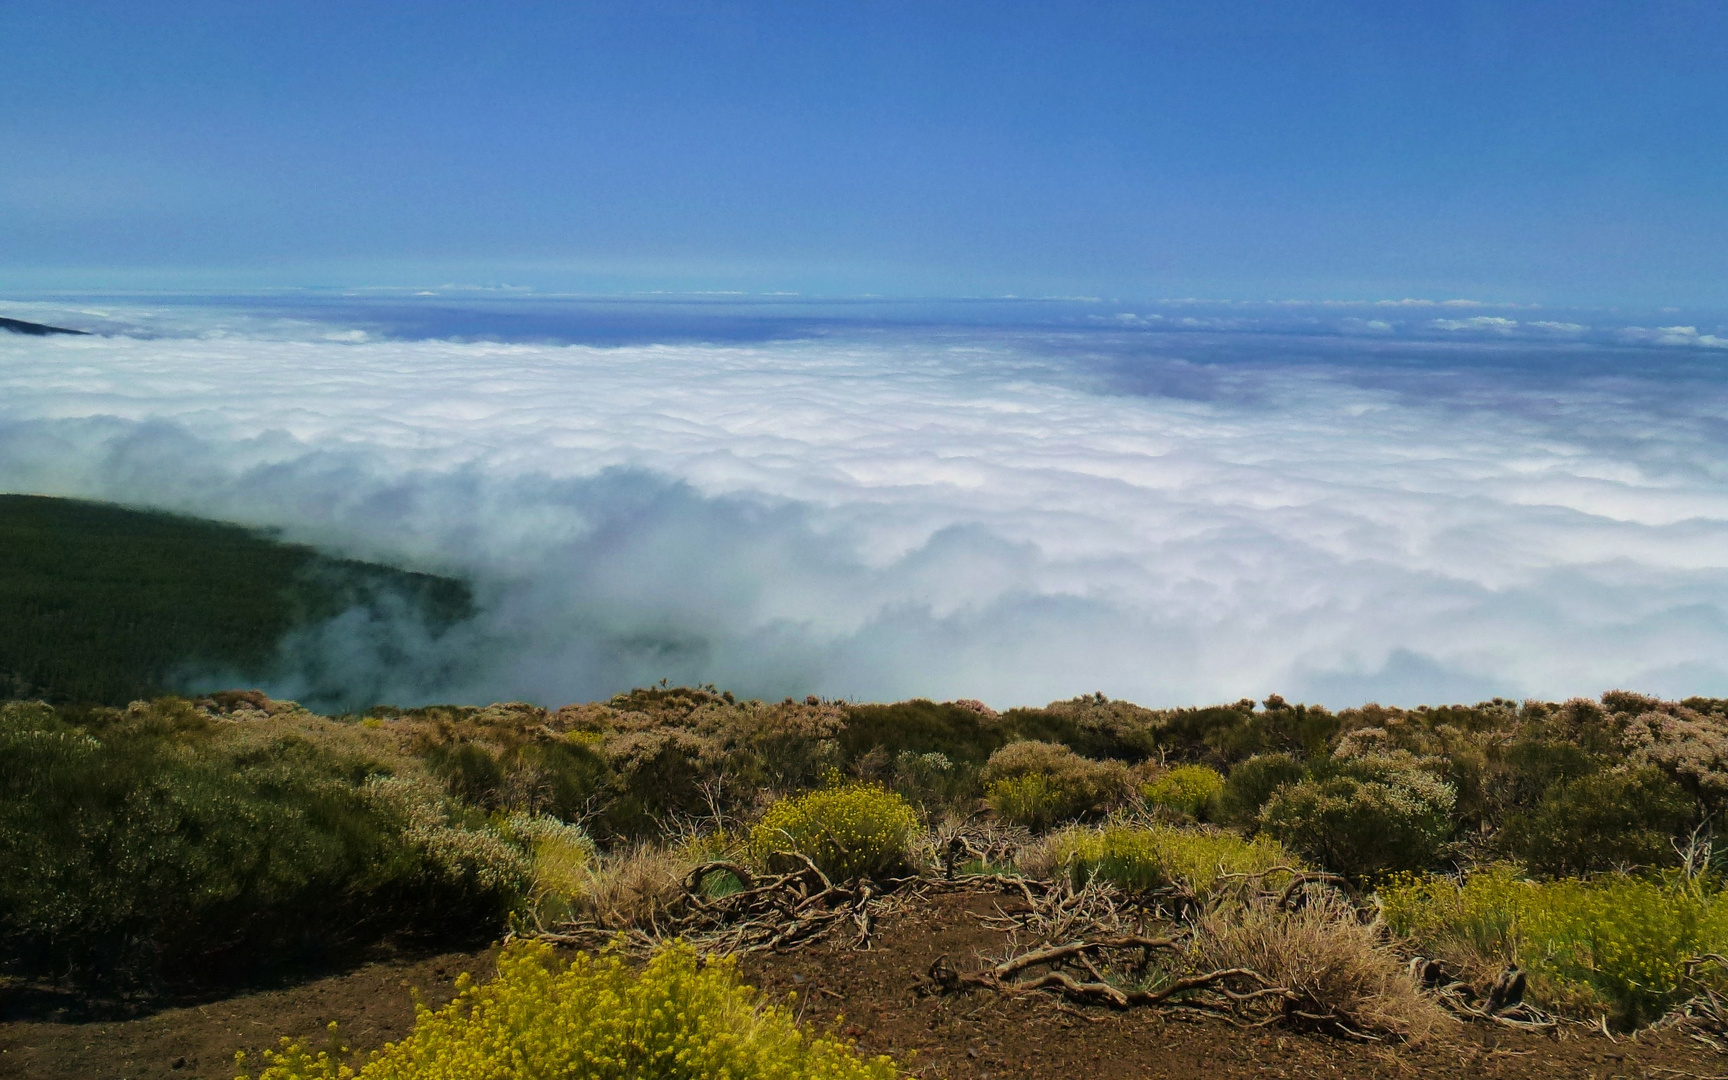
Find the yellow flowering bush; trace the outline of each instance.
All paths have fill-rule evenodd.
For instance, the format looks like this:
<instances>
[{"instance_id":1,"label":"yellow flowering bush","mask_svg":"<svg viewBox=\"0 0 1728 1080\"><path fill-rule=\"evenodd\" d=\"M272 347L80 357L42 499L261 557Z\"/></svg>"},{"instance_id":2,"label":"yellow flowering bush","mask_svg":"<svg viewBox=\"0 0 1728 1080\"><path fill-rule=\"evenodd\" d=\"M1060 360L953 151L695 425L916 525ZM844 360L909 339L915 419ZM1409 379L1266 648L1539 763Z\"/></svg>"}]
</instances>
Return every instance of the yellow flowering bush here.
<instances>
[{"instance_id":1,"label":"yellow flowering bush","mask_svg":"<svg viewBox=\"0 0 1728 1080\"><path fill-rule=\"evenodd\" d=\"M1202 765L1184 765L1171 769L1141 787L1142 797L1149 803L1189 817L1200 817L1207 807L1224 789L1225 779L1218 771Z\"/></svg>"},{"instance_id":2,"label":"yellow flowering bush","mask_svg":"<svg viewBox=\"0 0 1728 1080\"><path fill-rule=\"evenodd\" d=\"M1551 1008L1575 1005L1608 1013L1619 1027L1632 1028L1655 1019L1699 989L1698 978L1720 979L1717 969L1699 968L1697 978L1687 975L1686 961L1701 954L1728 952L1728 900L1683 878L1649 879L1620 874L1539 882L1524 879L1515 868L1499 865L1458 880L1442 876L1400 876L1382 887L1379 894L1387 923L1430 954L1459 956L1487 975L1504 963L1516 963L1531 973L1537 991Z\"/></svg>"},{"instance_id":3,"label":"yellow flowering bush","mask_svg":"<svg viewBox=\"0 0 1728 1080\"><path fill-rule=\"evenodd\" d=\"M992 781L986 788L986 799L996 815L1004 821L1037 830L1046 828L1053 823L1073 816L1070 793L1058 780L1041 773L1028 773Z\"/></svg>"},{"instance_id":4,"label":"yellow flowering bush","mask_svg":"<svg viewBox=\"0 0 1728 1080\"><path fill-rule=\"evenodd\" d=\"M738 983L735 958L701 958L683 943L662 949L639 974L620 954L580 954L562 962L546 944L517 940L500 954L497 977L482 984L459 978L457 998L440 1010L420 1006L414 1028L406 1038L377 1050L357 1071L331 1054L284 1039L280 1050L266 1051L258 1080L693 1080L893 1080L902 1075L890 1057L862 1058L847 1044L806 1033L788 1008L758 1003L754 990Z\"/></svg>"},{"instance_id":5,"label":"yellow flowering bush","mask_svg":"<svg viewBox=\"0 0 1728 1080\"><path fill-rule=\"evenodd\" d=\"M1224 884L1221 875L1267 875L1262 879L1273 884L1286 879L1284 873L1265 873L1275 867L1300 865L1273 839L1262 836L1247 841L1233 833L1155 825L1150 827L1112 826L1097 829L1077 828L1060 833L1054 840L1055 861L1078 885L1093 877L1132 892L1179 885L1198 895L1209 894Z\"/></svg>"},{"instance_id":6,"label":"yellow flowering bush","mask_svg":"<svg viewBox=\"0 0 1728 1080\"><path fill-rule=\"evenodd\" d=\"M749 845L752 856L759 862L770 863L776 852L795 851L809 858L833 880L884 876L902 868L920 824L914 810L902 796L875 784L836 784L773 803L752 831Z\"/></svg>"}]
</instances>

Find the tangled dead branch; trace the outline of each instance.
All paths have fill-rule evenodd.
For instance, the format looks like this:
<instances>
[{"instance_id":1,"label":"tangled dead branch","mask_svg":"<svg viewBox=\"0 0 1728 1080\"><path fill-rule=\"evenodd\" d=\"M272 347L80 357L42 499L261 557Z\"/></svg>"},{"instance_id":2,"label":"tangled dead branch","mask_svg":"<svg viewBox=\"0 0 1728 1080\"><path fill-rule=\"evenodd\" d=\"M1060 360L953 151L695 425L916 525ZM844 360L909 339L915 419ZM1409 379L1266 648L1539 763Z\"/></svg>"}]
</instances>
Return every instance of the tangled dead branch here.
<instances>
[{"instance_id":1,"label":"tangled dead branch","mask_svg":"<svg viewBox=\"0 0 1728 1080\"><path fill-rule=\"evenodd\" d=\"M1716 953L1706 953L1693 958L1685 963L1686 975L1698 988L1694 996L1673 1009L1653 1026L1658 1028L1671 1027L1679 1029L1692 1039L1717 1051L1728 1053L1728 999L1713 986L1700 979L1699 970L1706 967L1728 970L1728 958Z\"/></svg>"},{"instance_id":2,"label":"tangled dead branch","mask_svg":"<svg viewBox=\"0 0 1728 1080\"><path fill-rule=\"evenodd\" d=\"M1353 898L1330 877L1290 869L1245 876L1212 900L1171 903L1168 897L1126 893L1098 879L1083 884L994 873L948 873L965 851L959 843L939 876L835 882L803 854L777 851L768 864L788 872L767 874L729 860L707 861L668 883L673 899L651 910L645 924L626 927L577 920L538 935L544 940L590 948L619 940L630 951L647 952L677 937L718 955L782 951L824 940L840 940L854 949L871 949L880 917L928 904L933 892L998 896L994 912L971 916L1003 935L1003 949L975 970L963 971L946 955L933 964L916 989L923 994L991 993L1054 996L1062 1008L1155 1009L1210 1015L1244 1028L1278 1024L1364 1041L1421 1036L1425 1016L1439 1015L1413 984L1427 969L1408 971L1374 942L1375 929L1361 921ZM1540 1028L1552 1022L1522 1002L1521 987L1510 981L1484 1002L1447 980L1427 987L1454 1012L1513 1026Z\"/></svg>"},{"instance_id":3,"label":"tangled dead branch","mask_svg":"<svg viewBox=\"0 0 1728 1080\"><path fill-rule=\"evenodd\" d=\"M984 825L969 823L946 828L937 838L936 853L942 866L944 880L956 880L961 865L972 860L985 868L1011 863L1019 852L1032 841L1031 833L1023 827L996 824Z\"/></svg>"},{"instance_id":4,"label":"tangled dead branch","mask_svg":"<svg viewBox=\"0 0 1728 1080\"><path fill-rule=\"evenodd\" d=\"M687 940L706 952L737 954L787 949L830 936L841 928L851 928L853 948L870 949L877 921L883 909L903 902L898 893L914 879L896 879L879 883L866 879L836 885L807 856L794 852L778 852L776 862L797 867L786 874L758 875L737 862L717 860L695 867L684 877L682 895L647 926L618 930L590 921L575 921L534 936L551 943L590 947L621 938L627 948L649 951L674 938ZM734 891L713 895L707 889L710 878L728 874L739 887Z\"/></svg>"},{"instance_id":5,"label":"tangled dead branch","mask_svg":"<svg viewBox=\"0 0 1728 1080\"><path fill-rule=\"evenodd\" d=\"M1178 947L1172 939L1133 938L1080 942L1038 950L999 963L978 972L960 973L944 954L929 968L925 992L956 993L977 988L1009 993L1028 993L1050 990L1071 1001L1120 1009L1169 1003L1228 1015L1235 1005L1267 997L1281 997L1287 993L1283 988L1269 986L1257 972L1243 968L1220 970L1173 979L1155 990L1127 989L1108 983L1092 957L1109 950L1137 950L1147 953L1158 949ZM1060 968L1064 962L1082 965L1093 978L1077 979ZM1042 966L1048 970L1024 981L1018 977L1029 969ZM1244 990L1232 989L1232 984L1251 987Z\"/></svg>"},{"instance_id":6,"label":"tangled dead branch","mask_svg":"<svg viewBox=\"0 0 1728 1080\"><path fill-rule=\"evenodd\" d=\"M1011 994L1050 994L1071 1006L1146 1007L1209 1014L1240 1026L1286 1025L1364 1041L1418 1037L1425 1026L1399 1009L1435 1014L1410 987L1391 1010L1366 1001L1387 981L1403 983L1401 963L1369 945L1375 932L1361 922L1349 896L1325 875L1298 873L1296 880L1267 889L1268 874L1244 874L1229 899L1172 913L1162 900L1124 893L1096 880L1082 885L995 875L960 879L942 886L1002 892L1019 901L979 920L1006 935L1007 950L977 971L960 971L947 956L937 960L918 987L921 994L959 994L981 990ZM1283 938L1274 928L1291 923Z\"/></svg>"},{"instance_id":7,"label":"tangled dead branch","mask_svg":"<svg viewBox=\"0 0 1728 1080\"><path fill-rule=\"evenodd\" d=\"M1431 993L1451 1013L1461 1019L1486 1022L1528 1031L1549 1032L1557 1029L1558 1021L1523 998L1527 987L1527 974L1521 969L1510 965L1498 975L1485 994L1478 994L1473 987L1453 975L1440 961L1418 956L1410 960L1409 971L1412 979Z\"/></svg>"}]
</instances>

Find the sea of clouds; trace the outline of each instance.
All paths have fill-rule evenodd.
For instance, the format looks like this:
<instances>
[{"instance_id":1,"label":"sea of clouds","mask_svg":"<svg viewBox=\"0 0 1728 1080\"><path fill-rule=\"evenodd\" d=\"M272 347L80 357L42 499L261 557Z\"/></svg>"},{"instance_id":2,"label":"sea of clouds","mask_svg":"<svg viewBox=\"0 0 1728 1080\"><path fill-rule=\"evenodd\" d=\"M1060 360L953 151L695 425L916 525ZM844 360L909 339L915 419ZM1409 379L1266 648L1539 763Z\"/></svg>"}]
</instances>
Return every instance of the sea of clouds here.
<instances>
[{"instance_id":1,"label":"sea of clouds","mask_svg":"<svg viewBox=\"0 0 1728 1080\"><path fill-rule=\"evenodd\" d=\"M711 682L754 696L977 697L1001 707L1098 692L1160 706L1279 694L1338 706L1590 694L1620 686L1669 695L1728 693L1728 342L1715 327L1598 325L1534 313L1403 306L1326 313L1323 325L1239 312L1119 311L1047 325L859 324L720 343L641 340L602 345L396 337L363 320L134 305L124 309L12 304L0 313L99 329L89 338L0 335L0 490L100 498L263 525L344 554L462 575L475 584L481 614L439 639L406 621L358 611L288 642L277 694L334 693L351 701L581 701L656 681Z\"/></svg>"}]
</instances>

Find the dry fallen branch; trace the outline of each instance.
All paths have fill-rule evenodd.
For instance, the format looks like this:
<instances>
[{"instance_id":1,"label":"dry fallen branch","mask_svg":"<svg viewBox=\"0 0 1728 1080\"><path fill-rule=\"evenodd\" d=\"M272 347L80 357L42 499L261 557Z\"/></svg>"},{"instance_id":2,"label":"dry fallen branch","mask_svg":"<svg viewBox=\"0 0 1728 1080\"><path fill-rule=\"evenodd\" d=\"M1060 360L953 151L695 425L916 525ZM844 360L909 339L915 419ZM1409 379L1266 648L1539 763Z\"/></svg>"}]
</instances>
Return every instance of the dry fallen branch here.
<instances>
[{"instance_id":1,"label":"dry fallen branch","mask_svg":"<svg viewBox=\"0 0 1728 1080\"><path fill-rule=\"evenodd\" d=\"M1045 993L1071 1005L1126 1009L1146 1007L1206 1014L1246 1028L1278 1023L1364 1041L1422 1037L1429 1024L1408 1011L1422 1012L1415 987L1388 1008L1380 1005L1377 988L1387 978L1402 982L1401 964L1373 953L1359 911L1335 877L1283 868L1234 876L1240 884L1228 898L1171 910L1094 879L1077 888L1068 882L984 875L938 883L945 890L970 888L1019 896L1013 910L980 917L981 924L1005 933L1009 952L975 972L961 973L944 957L919 984L922 993L955 993L985 990L1012 994ZM1267 879L1286 873L1293 877L1272 887Z\"/></svg>"},{"instance_id":2,"label":"dry fallen branch","mask_svg":"<svg viewBox=\"0 0 1728 1080\"><path fill-rule=\"evenodd\" d=\"M663 912L656 912L649 925L620 930L591 921L576 920L535 936L553 943L593 947L619 939L631 951L651 951L673 938L686 940L707 952L731 954L781 950L818 940L847 925L854 929L853 948L870 949L880 909L900 899L894 894L913 879L899 879L878 883L866 879L844 884L834 884L812 860L798 852L775 852L774 864L795 867L790 872L760 876L736 862L721 860L706 862L690 870L682 880L683 894ZM713 874L729 874L741 888L719 896L708 895L706 886Z\"/></svg>"},{"instance_id":3,"label":"dry fallen branch","mask_svg":"<svg viewBox=\"0 0 1728 1080\"><path fill-rule=\"evenodd\" d=\"M1464 1020L1487 1022L1526 1031L1551 1032L1558 1028L1558 1021L1532 1004L1523 1000L1527 984L1527 975L1518 967L1508 967L1496 978L1485 995L1478 995L1472 987L1452 975L1439 961L1417 956L1410 961L1409 970L1412 977L1423 988L1430 991L1448 1012Z\"/></svg>"},{"instance_id":4,"label":"dry fallen branch","mask_svg":"<svg viewBox=\"0 0 1728 1080\"><path fill-rule=\"evenodd\" d=\"M920 982L919 993L943 995L984 991L1007 995L1045 994L1063 1007L1154 1008L1173 1014L1204 1014L1244 1028L1278 1023L1364 1041L1408 1037L1412 1026L1364 1005L1353 985L1340 988L1291 961L1273 941L1266 953L1255 936L1221 953L1212 935L1238 925L1232 917L1222 929L1212 922L1232 911L1259 911L1263 919L1325 921L1335 915L1358 936L1368 932L1332 876L1281 868L1242 877L1249 899L1186 910L1185 916L1094 879L1076 887L1070 882L996 873L836 883L809 859L795 852L775 852L768 864L787 872L762 873L726 859L703 863L682 875L682 895L654 913L648 924L624 930L575 921L538 936L552 942L590 947L618 940L630 951L649 951L676 937L705 951L726 954L787 950L845 933L852 948L871 949L880 915L911 910L937 892L1002 895L994 915L975 915L983 926L1003 932L1006 952L977 971L961 972L943 955ZM1508 983L1491 1011L1461 997L1448 1007L1510 1026L1542 1029L1548 1018L1523 1005ZM709 885L721 873L738 884L731 893L712 896ZM1286 871L1293 877L1269 889L1266 878ZM1313 884L1324 888L1310 897L1300 891Z\"/></svg>"},{"instance_id":5,"label":"dry fallen branch","mask_svg":"<svg viewBox=\"0 0 1728 1080\"><path fill-rule=\"evenodd\" d=\"M1090 956L1108 950L1131 950L1147 954L1180 950L1180 938L1133 936L1049 946L1016 956L975 972L959 972L945 954L932 964L919 991L925 994L951 994L982 990L1021 995L1048 991L1074 1004L1101 1006L1119 1010L1169 1005L1218 1015L1239 1016L1258 1003L1273 1001L1282 1002L1292 997L1287 989L1272 985L1257 972L1247 968L1230 968L1172 978L1155 989L1129 989L1107 982ZM1090 978L1079 979L1059 967L1071 961L1085 967ZM1039 966L1047 970L1027 978L1020 977Z\"/></svg>"},{"instance_id":6,"label":"dry fallen branch","mask_svg":"<svg viewBox=\"0 0 1728 1080\"><path fill-rule=\"evenodd\" d=\"M1690 959L1683 964L1686 976L1698 988L1694 996L1674 1008L1653 1026L1660 1028L1671 1027L1678 1028L1690 1038L1719 1052L1728 1052L1728 998L1699 977L1699 969L1709 965L1728 970L1728 957L1715 953L1704 953Z\"/></svg>"},{"instance_id":7,"label":"dry fallen branch","mask_svg":"<svg viewBox=\"0 0 1728 1080\"><path fill-rule=\"evenodd\" d=\"M1178 951L1183 946L1180 938L1131 937L1049 946L1005 960L976 972L959 972L945 954L932 964L918 990L922 994L952 994L983 990L1016 995L1050 992L1066 1002L1124 1010L1139 1008L1164 1008L1208 1014L1244 1027L1283 1022L1300 1027L1309 1027L1360 1041L1379 1041L1379 1037L1357 1029L1344 1016L1271 981L1253 968L1231 967L1173 977L1152 989L1127 988L1106 981L1090 957L1107 950ZM1080 979L1059 967L1072 961L1086 968L1091 978ZM1047 970L1027 978L1019 977L1040 966Z\"/></svg>"}]
</instances>

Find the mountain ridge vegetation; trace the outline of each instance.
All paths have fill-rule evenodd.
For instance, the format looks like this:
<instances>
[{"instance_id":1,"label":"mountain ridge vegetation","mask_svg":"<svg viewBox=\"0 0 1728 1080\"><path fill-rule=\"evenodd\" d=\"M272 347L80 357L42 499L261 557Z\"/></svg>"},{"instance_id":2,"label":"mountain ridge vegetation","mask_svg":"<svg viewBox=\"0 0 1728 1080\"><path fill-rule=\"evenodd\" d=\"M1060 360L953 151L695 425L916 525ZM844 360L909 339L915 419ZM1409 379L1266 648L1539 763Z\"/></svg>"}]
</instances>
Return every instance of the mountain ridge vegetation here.
<instances>
[{"instance_id":1,"label":"mountain ridge vegetation","mask_svg":"<svg viewBox=\"0 0 1728 1080\"><path fill-rule=\"evenodd\" d=\"M472 615L472 598L465 583L448 578L330 556L242 526L98 502L0 493L0 678L0 698L36 698L64 704L117 705L187 689L194 678L248 683L270 678L280 642L290 633L354 608L377 608L387 597L398 599L436 631Z\"/></svg>"}]
</instances>

